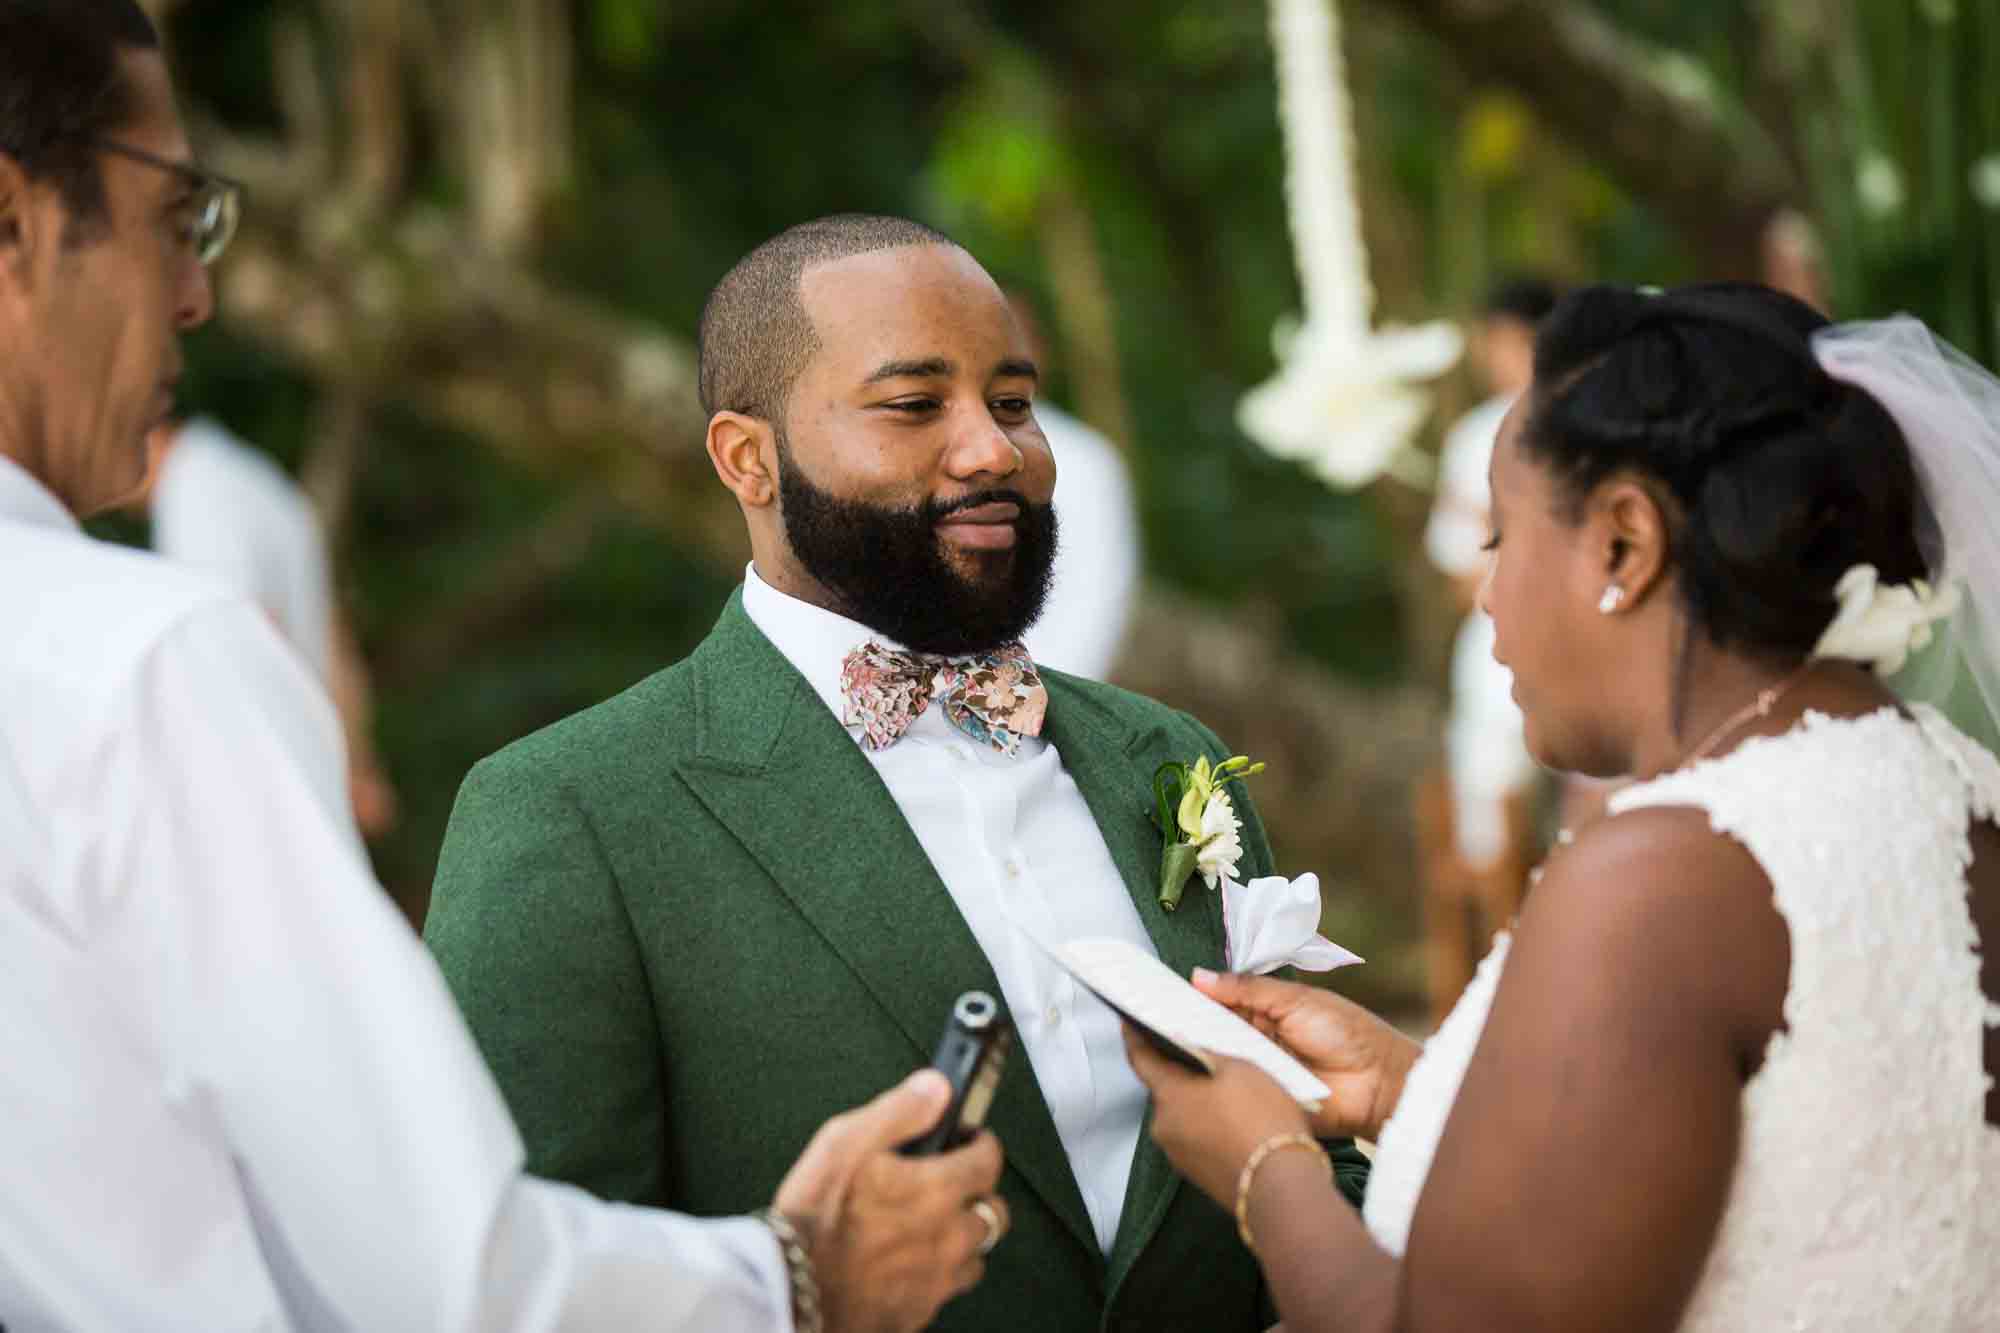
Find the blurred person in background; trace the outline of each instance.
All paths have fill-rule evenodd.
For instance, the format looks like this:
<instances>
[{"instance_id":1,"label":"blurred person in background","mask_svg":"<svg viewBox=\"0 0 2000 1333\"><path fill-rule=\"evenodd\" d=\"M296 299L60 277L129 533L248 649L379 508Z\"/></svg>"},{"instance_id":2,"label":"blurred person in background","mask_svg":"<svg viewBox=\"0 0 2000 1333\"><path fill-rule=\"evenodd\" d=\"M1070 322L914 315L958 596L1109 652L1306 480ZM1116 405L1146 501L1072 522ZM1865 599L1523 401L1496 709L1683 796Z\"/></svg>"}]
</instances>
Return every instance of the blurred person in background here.
<instances>
[{"instance_id":1,"label":"blurred person in background","mask_svg":"<svg viewBox=\"0 0 2000 1333\"><path fill-rule=\"evenodd\" d=\"M1759 260L1762 280L1767 286L1790 295L1824 315L1831 311L1824 251L1812 222L1797 209L1781 209L1766 223L1761 242Z\"/></svg>"},{"instance_id":2,"label":"blurred person in background","mask_svg":"<svg viewBox=\"0 0 2000 1333\"><path fill-rule=\"evenodd\" d=\"M309 495L273 460L210 418L166 422L151 434L154 464L147 500L154 551L221 581L257 604L328 689L340 714L347 745L350 804L363 837L376 838L394 829L397 797L374 741L371 685L368 668L340 605L323 524Z\"/></svg>"},{"instance_id":3,"label":"blurred person in background","mask_svg":"<svg viewBox=\"0 0 2000 1333\"><path fill-rule=\"evenodd\" d=\"M149 497L153 550L174 562L199 570L236 590L261 609L322 682L333 676L335 604L330 556L322 522L309 496L276 462L208 417L169 421L150 435L155 462Z\"/></svg>"},{"instance_id":4,"label":"blurred person in background","mask_svg":"<svg viewBox=\"0 0 2000 1333\"><path fill-rule=\"evenodd\" d=\"M604 1203L523 1174L520 1138L435 969L372 877L346 805L340 729L321 685L257 607L226 587L150 555L90 540L77 520L134 502L148 471L147 435L169 417L182 366L179 336L211 316L210 264L231 238L238 191L192 158L154 28L132 0L0 0L0 625L0 1032L0 1324L12 1333L149 1329L504 1330L663 1328L689 1333L915 1330L981 1275L980 1251L1005 1231L1005 1206L989 1199L1002 1164L992 1137L936 1159L905 1160L893 1148L937 1121L945 1082L927 1071L819 1130L761 1218L698 1220Z\"/></svg>"},{"instance_id":5,"label":"blurred person in background","mask_svg":"<svg viewBox=\"0 0 2000 1333\"><path fill-rule=\"evenodd\" d=\"M1119 444L1042 396L1035 401L1035 414L1058 468L1054 503L1062 539L1057 552L1050 593L1040 619L1029 629L1025 639L1036 663L1095 680L1108 680L1126 636L1141 575L1142 547L1134 494L1127 463ZM1005 294L1033 359L1048 374L1050 352L1039 311L1030 295L1015 287Z\"/></svg>"},{"instance_id":6,"label":"blurred person in background","mask_svg":"<svg viewBox=\"0 0 2000 1333\"><path fill-rule=\"evenodd\" d=\"M1449 1011L1493 937L1517 912L1537 847L1535 807L1543 773L1526 748L1520 711L1512 697L1512 673L1492 659L1493 626L1477 602L1489 564L1490 519L1487 474L1500 422L1532 380L1535 332L1558 298L1555 284L1540 276L1516 275L1495 285L1471 331L1471 360L1491 395L1452 425L1441 452L1438 493L1424 535L1430 561L1450 580L1463 619L1454 644L1444 770L1425 779L1418 800L1425 893L1426 965L1433 1027Z\"/></svg>"}]
</instances>

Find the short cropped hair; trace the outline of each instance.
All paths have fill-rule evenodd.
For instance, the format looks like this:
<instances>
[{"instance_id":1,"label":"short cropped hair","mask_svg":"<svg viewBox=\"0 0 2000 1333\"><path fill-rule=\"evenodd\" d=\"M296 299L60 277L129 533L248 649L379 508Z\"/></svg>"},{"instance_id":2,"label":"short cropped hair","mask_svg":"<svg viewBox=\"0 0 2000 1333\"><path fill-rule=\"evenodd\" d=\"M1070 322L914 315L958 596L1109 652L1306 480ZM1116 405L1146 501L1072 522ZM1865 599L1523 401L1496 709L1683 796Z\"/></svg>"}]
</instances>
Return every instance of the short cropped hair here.
<instances>
[{"instance_id":1,"label":"short cropped hair","mask_svg":"<svg viewBox=\"0 0 2000 1333\"><path fill-rule=\"evenodd\" d=\"M56 185L72 215L84 223L101 218L106 205L93 142L127 125L134 113L133 93L118 64L126 50L159 50L157 30L135 0L0 0L0 152L13 159L31 180Z\"/></svg>"},{"instance_id":2,"label":"short cropped hair","mask_svg":"<svg viewBox=\"0 0 2000 1333\"><path fill-rule=\"evenodd\" d=\"M752 250L721 279L704 304L699 331L699 393L704 412L730 411L780 424L791 388L820 344L803 302L800 282L809 268L859 255L920 245L959 246L950 237L926 224L891 216L844 212L795 225Z\"/></svg>"}]
</instances>

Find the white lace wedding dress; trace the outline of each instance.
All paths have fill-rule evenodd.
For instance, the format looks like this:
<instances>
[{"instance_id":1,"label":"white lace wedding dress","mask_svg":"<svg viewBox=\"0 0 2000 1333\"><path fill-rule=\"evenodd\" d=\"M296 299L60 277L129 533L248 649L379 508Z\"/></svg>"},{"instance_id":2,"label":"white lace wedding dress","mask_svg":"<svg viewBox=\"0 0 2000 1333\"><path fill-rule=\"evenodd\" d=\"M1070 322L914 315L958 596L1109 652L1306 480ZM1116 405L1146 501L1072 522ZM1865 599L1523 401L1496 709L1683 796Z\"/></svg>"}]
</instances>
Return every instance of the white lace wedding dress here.
<instances>
[{"instance_id":1,"label":"white lace wedding dress","mask_svg":"<svg viewBox=\"0 0 2000 1333\"><path fill-rule=\"evenodd\" d=\"M2000 815L2000 762L1931 710L1917 709L1914 722L1889 709L1855 720L1812 715L1786 735L1749 741L1722 758L1625 790L1611 801L1612 812L1659 805L1696 806L1752 853L1770 878L1792 942L1786 1024L1743 1094L1741 1151L1720 1230L1681 1327L1685 1330L1921 1330L1926 1333L2000 1329L2000 1130L1985 1125L1984 1025L2000 1019L1983 995L1964 873L1971 856L1967 821ZM1400 1105L1381 1136L1364 1215L1378 1242L1401 1255L1428 1170L1504 969L1509 939L1503 935L1410 1074Z\"/></svg>"}]
</instances>

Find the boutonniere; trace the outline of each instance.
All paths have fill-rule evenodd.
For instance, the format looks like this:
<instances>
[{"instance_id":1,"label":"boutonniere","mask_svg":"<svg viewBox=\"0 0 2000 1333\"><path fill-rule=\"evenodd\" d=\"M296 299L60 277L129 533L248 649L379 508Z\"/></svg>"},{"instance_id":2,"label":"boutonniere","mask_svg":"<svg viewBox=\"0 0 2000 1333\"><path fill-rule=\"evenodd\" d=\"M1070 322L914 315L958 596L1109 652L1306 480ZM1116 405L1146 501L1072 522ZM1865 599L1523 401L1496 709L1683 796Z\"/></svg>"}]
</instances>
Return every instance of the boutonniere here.
<instances>
[{"instance_id":1,"label":"boutonniere","mask_svg":"<svg viewBox=\"0 0 2000 1333\"><path fill-rule=\"evenodd\" d=\"M1265 764L1251 762L1247 756L1234 756L1213 767L1204 755L1191 765L1172 761L1160 766L1153 780L1157 822L1165 840L1162 857L1159 902L1169 912L1177 909L1188 879L1198 871L1211 891L1234 876L1242 854L1241 827L1226 787L1263 771Z\"/></svg>"}]
</instances>

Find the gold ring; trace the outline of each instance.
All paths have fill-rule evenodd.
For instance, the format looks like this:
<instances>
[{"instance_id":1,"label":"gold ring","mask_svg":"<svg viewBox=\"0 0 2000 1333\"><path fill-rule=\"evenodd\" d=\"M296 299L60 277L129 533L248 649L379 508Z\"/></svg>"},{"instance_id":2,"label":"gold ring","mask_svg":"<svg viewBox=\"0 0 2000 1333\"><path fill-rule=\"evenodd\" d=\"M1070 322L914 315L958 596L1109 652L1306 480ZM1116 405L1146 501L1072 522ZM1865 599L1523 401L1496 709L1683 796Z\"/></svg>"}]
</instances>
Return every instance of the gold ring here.
<instances>
[{"instance_id":1,"label":"gold ring","mask_svg":"<svg viewBox=\"0 0 2000 1333\"><path fill-rule=\"evenodd\" d=\"M1004 1227L999 1211L988 1198L982 1197L970 1203L970 1210L985 1224L987 1232L976 1252L982 1258L990 1254L997 1246L1004 1234Z\"/></svg>"}]
</instances>

